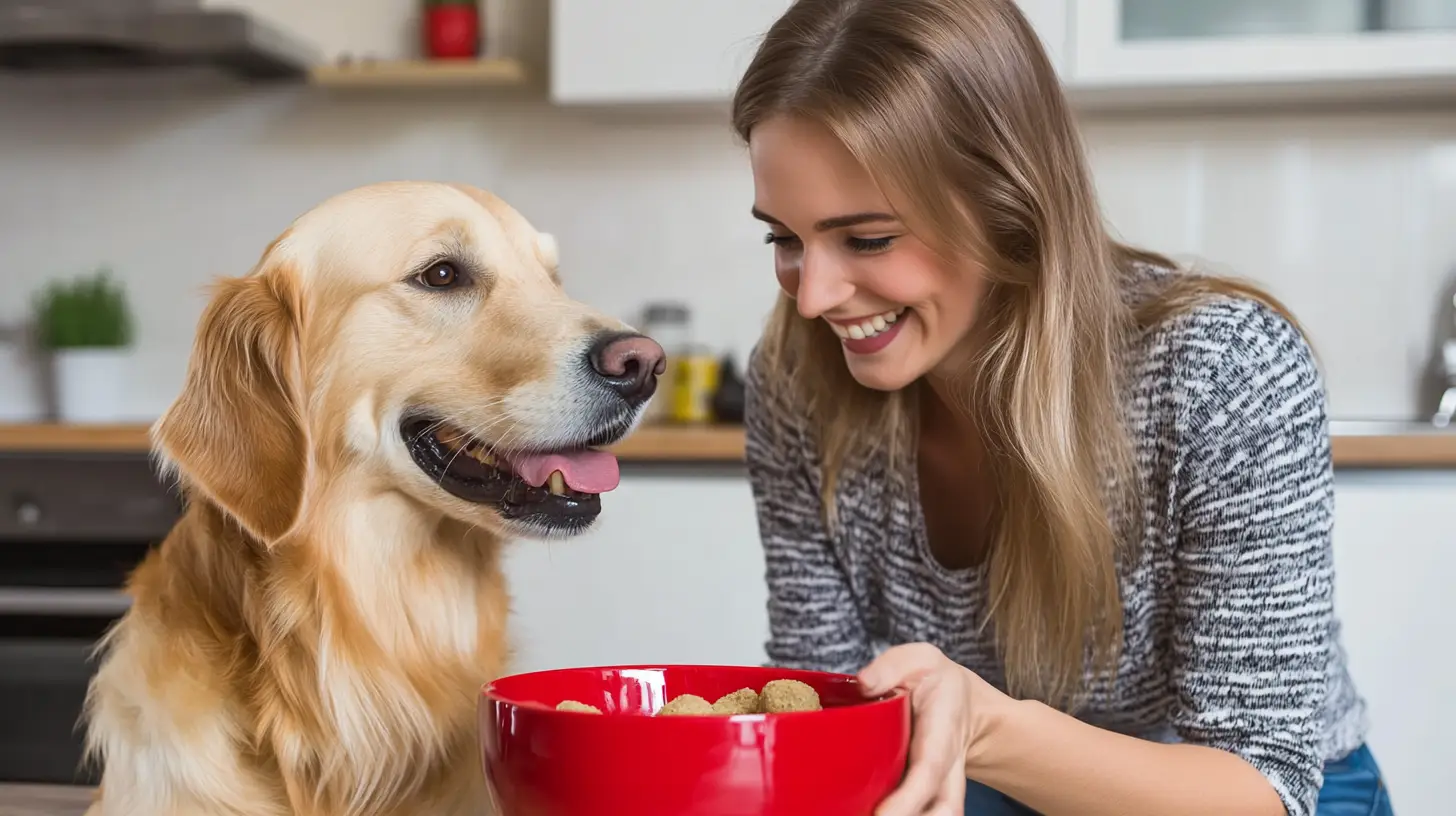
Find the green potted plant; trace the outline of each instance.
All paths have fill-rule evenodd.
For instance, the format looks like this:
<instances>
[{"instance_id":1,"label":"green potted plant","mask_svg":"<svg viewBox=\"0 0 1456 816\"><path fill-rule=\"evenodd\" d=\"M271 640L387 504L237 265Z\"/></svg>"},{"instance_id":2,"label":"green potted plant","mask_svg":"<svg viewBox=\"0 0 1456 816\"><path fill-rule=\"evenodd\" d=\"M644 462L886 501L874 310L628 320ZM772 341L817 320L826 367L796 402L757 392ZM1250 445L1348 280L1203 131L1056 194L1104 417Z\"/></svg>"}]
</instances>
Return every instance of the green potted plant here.
<instances>
[{"instance_id":1,"label":"green potted plant","mask_svg":"<svg viewBox=\"0 0 1456 816\"><path fill-rule=\"evenodd\" d=\"M124 288L103 268L94 274L69 281L55 281L38 294L35 305L37 338L41 346L49 352L53 363L58 418L63 422L86 423L115 422L124 415L123 399L133 334L132 318Z\"/></svg>"}]
</instances>

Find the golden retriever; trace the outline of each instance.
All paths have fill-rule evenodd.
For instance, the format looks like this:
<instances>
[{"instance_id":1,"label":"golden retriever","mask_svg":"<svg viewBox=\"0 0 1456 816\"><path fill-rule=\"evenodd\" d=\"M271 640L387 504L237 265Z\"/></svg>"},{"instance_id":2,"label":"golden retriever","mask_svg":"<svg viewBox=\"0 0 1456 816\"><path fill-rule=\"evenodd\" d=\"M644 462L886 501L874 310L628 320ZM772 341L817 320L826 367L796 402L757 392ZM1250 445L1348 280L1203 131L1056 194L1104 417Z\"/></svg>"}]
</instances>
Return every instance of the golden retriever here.
<instances>
[{"instance_id":1,"label":"golden retriever","mask_svg":"<svg viewBox=\"0 0 1456 816\"><path fill-rule=\"evenodd\" d=\"M402 182L369 186L334 197L299 218L268 248L250 275L222 280L200 320L184 389L151 430L156 455L180 480L188 505L170 535L129 577L132 607L107 636L87 705L88 748L105 768L90 816L450 816L490 812L477 741L476 692L507 665L508 596L500 561L503 540L574 534L590 526L618 478L616 459L602 450L634 428L665 364L659 345L566 296L558 278L555 244L510 207L486 192L464 186Z\"/></svg>"}]
</instances>

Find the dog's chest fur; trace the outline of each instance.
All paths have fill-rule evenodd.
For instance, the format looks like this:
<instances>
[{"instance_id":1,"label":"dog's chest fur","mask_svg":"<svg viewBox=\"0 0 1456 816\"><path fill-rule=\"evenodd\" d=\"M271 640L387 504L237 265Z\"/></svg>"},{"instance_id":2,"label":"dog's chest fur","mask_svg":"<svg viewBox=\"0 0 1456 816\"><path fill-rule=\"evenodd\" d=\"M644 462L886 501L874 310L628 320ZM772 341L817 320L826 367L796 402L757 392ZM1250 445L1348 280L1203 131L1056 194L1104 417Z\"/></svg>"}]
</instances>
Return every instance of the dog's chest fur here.
<instances>
[{"instance_id":1,"label":"dog's chest fur","mask_svg":"<svg viewBox=\"0 0 1456 816\"><path fill-rule=\"evenodd\" d=\"M90 702L90 742L104 755L109 770L97 813L222 813L375 816L487 813L477 749L476 694L481 683L501 673L506 657L505 626L508 601L498 564L497 542L447 521L427 522L385 501L349 507L313 526L308 545L286 542L266 552L205 502L194 505L165 544L140 567L130 582L136 605L114 633ZM135 779L151 779L145 788L127 789Z\"/></svg>"}]
</instances>

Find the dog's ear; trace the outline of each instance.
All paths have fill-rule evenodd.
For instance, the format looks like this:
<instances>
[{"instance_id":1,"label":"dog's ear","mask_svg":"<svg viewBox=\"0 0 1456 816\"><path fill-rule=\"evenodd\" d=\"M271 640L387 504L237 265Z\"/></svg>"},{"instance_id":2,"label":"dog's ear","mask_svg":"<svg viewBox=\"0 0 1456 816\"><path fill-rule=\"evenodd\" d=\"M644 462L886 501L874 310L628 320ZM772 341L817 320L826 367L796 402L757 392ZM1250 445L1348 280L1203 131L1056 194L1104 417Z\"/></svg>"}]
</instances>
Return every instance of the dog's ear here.
<instances>
[{"instance_id":1,"label":"dog's ear","mask_svg":"<svg viewBox=\"0 0 1456 816\"><path fill-rule=\"evenodd\" d=\"M250 534L271 547L294 527L303 508L308 462L308 445L302 409L299 325L301 305L295 277L282 266L264 266L248 276L221 280L200 321L182 393L152 428L153 444L164 459L179 470L186 484L223 508Z\"/></svg>"}]
</instances>

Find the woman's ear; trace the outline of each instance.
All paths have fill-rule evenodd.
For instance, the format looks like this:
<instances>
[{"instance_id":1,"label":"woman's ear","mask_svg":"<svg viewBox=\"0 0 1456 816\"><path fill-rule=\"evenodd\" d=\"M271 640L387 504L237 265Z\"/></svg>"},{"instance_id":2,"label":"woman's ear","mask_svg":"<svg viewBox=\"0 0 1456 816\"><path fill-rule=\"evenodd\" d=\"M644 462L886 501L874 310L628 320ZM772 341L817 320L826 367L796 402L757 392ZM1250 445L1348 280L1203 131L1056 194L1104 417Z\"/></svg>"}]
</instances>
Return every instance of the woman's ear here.
<instances>
[{"instance_id":1,"label":"woman's ear","mask_svg":"<svg viewBox=\"0 0 1456 816\"><path fill-rule=\"evenodd\" d=\"M294 527L302 512L309 454L302 412L301 363L298 328L300 307L295 278L287 268L274 265L241 278L221 279L200 321L182 393L152 428L153 445L166 462L178 469L187 486L202 493L229 514L249 533L270 547Z\"/></svg>"}]
</instances>

